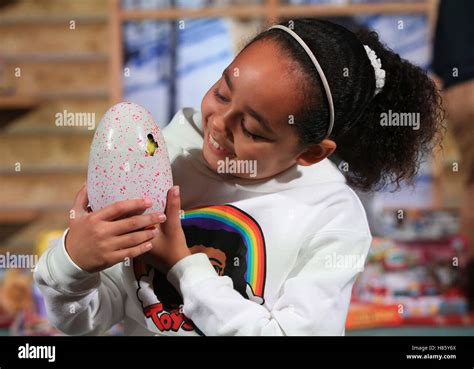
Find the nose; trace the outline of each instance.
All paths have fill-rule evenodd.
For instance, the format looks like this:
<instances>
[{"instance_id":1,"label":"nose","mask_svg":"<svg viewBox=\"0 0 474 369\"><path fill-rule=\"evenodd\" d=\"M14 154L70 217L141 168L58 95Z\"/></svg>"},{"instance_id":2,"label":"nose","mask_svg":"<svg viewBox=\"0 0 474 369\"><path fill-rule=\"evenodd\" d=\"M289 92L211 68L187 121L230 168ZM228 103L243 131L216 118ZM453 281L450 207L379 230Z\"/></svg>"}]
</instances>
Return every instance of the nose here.
<instances>
[{"instance_id":1,"label":"nose","mask_svg":"<svg viewBox=\"0 0 474 369\"><path fill-rule=\"evenodd\" d=\"M226 128L225 119L220 115L215 115L212 120L211 127L213 131L222 134L225 132Z\"/></svg>"},{"instance_id":2,"label":"nose","mask_svg":"<svg viewBox=\"0 0 474 369\"><path fill-rule=\"evenodd\" d=\"M231 142L233 142L231 129L230 125L230 120L225 118L225 116L221 115L216 115L212 121L211 126L211 131L217 133L221 138L225 138Z\"/></svg>"}]
</instances>

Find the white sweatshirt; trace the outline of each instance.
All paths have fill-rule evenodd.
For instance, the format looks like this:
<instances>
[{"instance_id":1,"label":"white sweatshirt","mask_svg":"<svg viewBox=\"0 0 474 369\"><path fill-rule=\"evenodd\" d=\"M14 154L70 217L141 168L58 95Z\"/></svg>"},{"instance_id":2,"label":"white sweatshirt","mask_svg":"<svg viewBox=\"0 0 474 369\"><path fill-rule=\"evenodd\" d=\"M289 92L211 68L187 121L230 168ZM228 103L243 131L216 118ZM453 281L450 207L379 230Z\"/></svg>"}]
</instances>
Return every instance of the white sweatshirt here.
<instances>
[{"instance_id":1,"label":"white sweatshirt","mask_svg":"<svg viewBox=\"0 0 474 369\"><path fill-rule=\"evenodd\" d=\"M345 179L336 166L326 159L309 167L295 166L268 180L241 179L216 173L208 168L201 154L203 142L200 111L184 107L163 131L171 160L174 183L180 185L182 206L185 212L182 222L188 244L193 254L175 264L166 277L136 259L118 264L101 272L91 273L82 270L68 256L64 244L65 231L61 240L42 255L35 273L35 279L44 294L49 319L57 328L70 335L99 335L123 320L125 335L343 335L352 287L358 273L362 271L371 241L371 237L364 210L357 196L345 183Z\"/></svg>"}]
</instances>

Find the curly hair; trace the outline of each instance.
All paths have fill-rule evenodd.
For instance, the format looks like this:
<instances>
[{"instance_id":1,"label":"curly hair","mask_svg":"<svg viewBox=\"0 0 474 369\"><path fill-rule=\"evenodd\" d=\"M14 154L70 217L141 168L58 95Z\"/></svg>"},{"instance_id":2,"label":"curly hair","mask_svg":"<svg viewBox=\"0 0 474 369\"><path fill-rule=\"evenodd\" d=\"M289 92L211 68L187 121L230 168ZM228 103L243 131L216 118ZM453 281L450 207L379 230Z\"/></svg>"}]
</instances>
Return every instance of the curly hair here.
<instances>
[{"instance_id":1,"label":"curly hair","mask_svg":"<svg viewBox=\"0 0 474 369\"><path fill-rule=\"evenodd\" d=\"M331 89L335 110L334 128L329 138L335 141L337 145L335 156L348 164L349 170L346 174L348 184L365 191L379 189L394 183L399 189L401 181L410 181L417 172L422 158L440 144L441 134L444 130L444 114L439 93L435 84L422 69L403 59L380 41L376 32L361 29L355 33L340 25L327 21L310 18L301 18L280 23L293 29L305 42L316 56L325 74ZM290 35L277 29L271 29L260 33L248 42L244 49L257 41L273 40L285 55L296 62L305 77L302 81L303 106L294 116L294 124L302 149L317 144L325 138L329 117L329 109L320 78L307 54ZM385 87L374 98L375 84L374 70L364 48L364 43L376 52L386 73ZM419 128L380 124L383 113L397 114L414 113L419 117Z\"/></svg>"}]
</instances>

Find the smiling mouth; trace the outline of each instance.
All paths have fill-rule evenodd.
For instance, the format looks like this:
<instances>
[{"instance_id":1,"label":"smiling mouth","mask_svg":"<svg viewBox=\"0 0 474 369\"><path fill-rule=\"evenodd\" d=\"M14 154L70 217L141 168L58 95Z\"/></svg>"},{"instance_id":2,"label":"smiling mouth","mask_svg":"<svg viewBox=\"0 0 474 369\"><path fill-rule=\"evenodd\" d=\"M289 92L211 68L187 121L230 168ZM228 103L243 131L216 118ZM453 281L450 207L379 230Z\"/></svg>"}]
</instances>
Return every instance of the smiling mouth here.
<instances>
[{"instance_id":1,"label":"smiling mouth","mask_svg":"<svg viewBox=\"0 0 474 369\"><path fill-rule=\"evenodd\" d=\"M208 135L208 139L209 143L216 153L220 154L221 155L226 155L235 156L235 154L233 154L220 145L210 133Z\"/></svg>"},{"instance_id":2,"label":"smiling mouth","mask_svg":"<svg viewBox=\"0 0 474 369\"><path fill-rule=\"evenodd\" d=\"M217 141L213 138L211 134L209 134L209 141L214 147L215 148L218 150L220 150L224 151L225 149L219 145Z\"/></svg>"}]
</instances>

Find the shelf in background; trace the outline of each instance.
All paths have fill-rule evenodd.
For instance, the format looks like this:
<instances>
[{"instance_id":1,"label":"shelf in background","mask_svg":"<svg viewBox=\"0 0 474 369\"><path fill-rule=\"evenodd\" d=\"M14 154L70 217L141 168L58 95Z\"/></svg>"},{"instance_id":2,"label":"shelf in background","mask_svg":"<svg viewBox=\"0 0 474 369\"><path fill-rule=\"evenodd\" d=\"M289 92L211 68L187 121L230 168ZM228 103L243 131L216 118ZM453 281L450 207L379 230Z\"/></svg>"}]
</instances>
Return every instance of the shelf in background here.
<instances>
[{"instance_id":1,"label":"shelf in background","mask_svg":"<svg viewBox=\"0 0 474 369\"><path fill-rule=\"evenodd\" d=\"M108 61L109 55L105 53L60 53L50 52L48 53L26 53L6 55L2 55L3 60L8 63L15 62L60 62L87 62Z\"/></svg>"},{"instance_id":2,"label":"shelf in background","mask_svg":"<svg viewBox=\"0 0 474 369\"><path fill-rule=\"evenodd\" d=\"M0 97L0 109L18 109L33 108L38 107L41 103L42 99L36 96L5 95Z\"/></svg>"},{"instance_id":3,"label":"shelf in background","mask_svg":"<svg viewBox=\"0 0 474 369\"><path fill-rule=\"evenodd\" d=\"M42 25L63 23L67 23L72 20L76 22L76 24L87 24L108 23L108 15L77 15L71 14L69 15L9 15L3 16L0 20L0 26L23 25Z\"/></svg>"},{"instance_id":4,"label":"shelf in background","mask_svg":"<svg viewBox=\"0 0 474 369\"><path fill-rule=\"evenodd\" d=\"M319 17L340 16L350 16L382 13L387 14L427 13L430 8L429 2L423 1L422 2L406 3L393 2L391 3L379 3L332 5L323 4L301 5L284 5L276 4L271 7L271 12L273 16L281 17L302 16L306 17L315 16ZM120 10L119 15L121 21L162 20L209 17L245 17L250 18L259 17L268 17L269 9L269 5L239 5L220 7L186 8L165 8L157 10L152 9L134 10Z\"/></svg>"}]
</instances>

